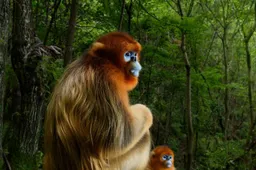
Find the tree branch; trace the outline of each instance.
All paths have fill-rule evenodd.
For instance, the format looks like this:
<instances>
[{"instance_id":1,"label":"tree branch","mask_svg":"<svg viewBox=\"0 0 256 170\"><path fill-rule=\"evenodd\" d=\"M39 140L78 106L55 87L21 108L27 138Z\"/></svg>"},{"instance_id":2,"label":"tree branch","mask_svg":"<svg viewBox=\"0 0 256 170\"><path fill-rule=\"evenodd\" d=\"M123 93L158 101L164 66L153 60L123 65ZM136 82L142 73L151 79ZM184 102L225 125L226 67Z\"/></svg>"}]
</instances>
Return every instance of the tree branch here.
<instances>
[{"instance_id":1,"label":"tree branch","mask_svg":"<svg viewBox=\"0 0 256 170\"><path fill-rule=\"evenodd\" d=\"M48 39L48 36L51 30L52 25L56 17L56 14L61 2L61 0L55 0L54 3L54 7L53 5L54 11L52 14L49 26L46 33L44 40L44 44L46 44Z\"/></svg>"},{"instance_id":2,"label":"tree branch","mask_svg":"<svg viewBox=\"0 0 256 170\"><path fill-rule=\"evenodd\" d=\"M139 6L149 15L153 18L157 20L158 21L160 21L155 15L148 12L146 8L142 5L141 1L139 0L138 3L139 1Z\"/></svg>"},{"instance_id":3,"label":"tree branch","mask_svg":"<svg viewBox=\"0 0 256 170\"><path fill-rule=\"evenodd\" d=\"M224 28L224 25L221 20L219 20L217 16L215 14L207 4L206 2L205 4L206 8L208 9L214 18L221 26L222 27Z\"/></svg>"},{"instance_id":4,"label":"tree branch","mask_svg":"<svg viewBox=\"0 0 256 170\"><path fill-rule=\"evenodd\" d=\"M178 14L179 14L179 13L171 3L167 0L165 0L170 7Z\"/></svg>"},{"instance_id":5,"label":"tree branch","mask_svg":"<svg viewBox=\"0 0 256 170\"><path fill-rule=\"evenodd\" d=\"M181 17L182 19L183 17L183 13L180 0L177 1L177 6L179 13L179 14Z\"/></svg>"},{"instance_id":6,"label":"tree branch","mask_svg":"<svg viewBox=\"0 0 256 170\"><path fill-rule=\"evenodd\" d=\"M252 28L250 30L247 36L244 34L245 36L245 41L248 42L255 31L256 27L256 1L254 4L254 24Z\"/></svg>"},{"instance_id":7,"label":"tree branch","mask_svg":"<svg viewBox=\"0 0 256 170\"><path fill-rule=\"evenodd\" d=\"M187 12L187 17L190 17L191 15L194 4L194 0L191 0L189 7L188 14Z\"/></svg>"}]
</instances>

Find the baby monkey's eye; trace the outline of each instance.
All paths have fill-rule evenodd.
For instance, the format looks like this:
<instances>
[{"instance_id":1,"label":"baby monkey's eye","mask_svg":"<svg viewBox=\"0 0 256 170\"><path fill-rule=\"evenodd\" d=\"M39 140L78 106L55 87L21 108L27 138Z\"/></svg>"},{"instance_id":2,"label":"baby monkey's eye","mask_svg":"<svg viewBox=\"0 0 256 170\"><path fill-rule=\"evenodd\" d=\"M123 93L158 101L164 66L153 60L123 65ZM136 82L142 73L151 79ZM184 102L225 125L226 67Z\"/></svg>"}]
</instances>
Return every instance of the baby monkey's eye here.
<instances>
[{"instance_id":1,"label":"baby monkey's eye","mask_svg":"<svg viewBox=\"0 0 256 170\"><path fill-rule=\"evenodd\" d=\"M163 160L167 160L168 159L168 155L163 155L162 158Z\"/></svg>"},{"instance_id":2,"label":"baby monkey's eye","mask_svg":"<svg viewBox=\"0 0 256 170\"><path fill-rule=\"evenodd\" d=\"M170 156L168 155L163 155L162 158L164 160L171 160L172 158L171 154Z\"/></svg>"}]
</instances>

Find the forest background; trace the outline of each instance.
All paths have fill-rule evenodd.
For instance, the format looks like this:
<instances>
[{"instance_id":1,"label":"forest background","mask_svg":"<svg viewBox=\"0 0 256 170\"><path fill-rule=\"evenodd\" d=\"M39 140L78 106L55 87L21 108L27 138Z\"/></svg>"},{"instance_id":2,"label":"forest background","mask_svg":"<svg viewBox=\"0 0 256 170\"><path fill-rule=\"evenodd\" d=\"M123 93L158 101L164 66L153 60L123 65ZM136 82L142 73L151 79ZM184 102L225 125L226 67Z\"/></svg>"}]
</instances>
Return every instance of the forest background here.
<instances>
[{"instance_id":1,"label":"forest background","mask_svg":"<svg viewBox=\"0 0 256 170\"><path fill-rule=\"evenodd\" d=\"M143 48L141 63L143 67L138 87L130 94L132 103L144 103L151 109L154 116L154 123L152 129L153 146L166 144L175 151L175 164L178 169L218 170L227 169L241 169L256 170L256 116L255 112L256 54L256 0L120 0L0 0L0 156L0 169L15 170L33 170L42 168L43 146L43 124L46 107L55 83L62 74L66 66L73 60L83 54L93 41L103 34L117 30L127 32L133 36L142 44Z\"/></svg>"}]
</instances>

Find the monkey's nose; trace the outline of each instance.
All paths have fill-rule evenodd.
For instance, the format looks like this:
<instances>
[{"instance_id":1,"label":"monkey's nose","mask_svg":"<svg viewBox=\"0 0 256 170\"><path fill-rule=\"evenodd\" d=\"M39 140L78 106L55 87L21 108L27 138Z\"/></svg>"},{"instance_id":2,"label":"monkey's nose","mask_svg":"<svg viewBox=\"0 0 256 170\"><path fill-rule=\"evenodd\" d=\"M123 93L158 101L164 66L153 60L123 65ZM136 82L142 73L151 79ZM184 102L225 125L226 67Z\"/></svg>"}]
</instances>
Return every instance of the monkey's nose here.
<instances>
[{"instance_id":1,"label":"monkey's nose","mask_svg":"<svg viewBox=\"0 0 256 170\"><path fill-rule=\"evenodd\" d=\"M136 61L136 56L131 56L131 61Z\"/></svg>"}]
</instances>

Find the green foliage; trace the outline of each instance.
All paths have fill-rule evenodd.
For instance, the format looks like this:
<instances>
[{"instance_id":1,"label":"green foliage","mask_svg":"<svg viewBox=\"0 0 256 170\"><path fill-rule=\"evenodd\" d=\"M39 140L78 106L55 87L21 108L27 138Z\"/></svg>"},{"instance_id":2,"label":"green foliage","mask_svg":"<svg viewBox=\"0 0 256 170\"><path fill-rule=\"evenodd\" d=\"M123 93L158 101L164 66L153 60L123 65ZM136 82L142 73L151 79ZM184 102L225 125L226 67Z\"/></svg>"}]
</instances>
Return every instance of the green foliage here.
<instances>
[{"instance_id":1,"label":"green foliage","mask_svg":"<svg viewBox=\"0 0 256 170\"><path fill-rule=\"evenodd\" d=\"M36 156L36 164L37 168L39 168L43 166L43 156L44 156L43 152L39 151L37 152L35 158Z\"/></svg>"},{"instance_id":2,"label":"green foliage","mask_svg":"<svg viewBox=\"0 0 256 170\"><path fill-rule=\"evenodd\" d=\"M227 169L227 166L233 167L233 169L240 168L244 169L247 166L242 166L235 163L236 159L244 155L244 152L243 147L245 143L245 141L244 140L236 141L230 141L226 142L222 141L222 134L217 134L215 138L207 139L206 138L202 138L201 143L202 141L202 146L209 146L204 154L204 163L199 166L202 169L206 169L210 167L212 168L210 169ZM217 145L219 147L216 147L216 143Z\"/></svg>"},{"instance_id":3,"label":"green foliage","mask_svg":"<svg viewBox=\"0 0 256 170\"><path fill-rule=\"evenodd\" d=\"M38 169L38 165L37 165L35 157L27 155L28 154L15 153L14 155L13 153L12 164L12 168L15 170L34 170Z\"/></svg>"},{"instance_id":4,"label":"green foliage","mask_svg":"<svg viewBox=\"0 0 256 170\"><path fill-rule=\"evenodd\" d=\"M64 71L63 64L63 60L61 59L53 60L51 57L45 56L42 59L42 61L40 67L38 67L37 72L41 78L41 84L45 85L44 86L43 88L45 92L49 94L52 92L53 88L56 83L56 82L60 77Z\"/></svg>"}]
</instances>

